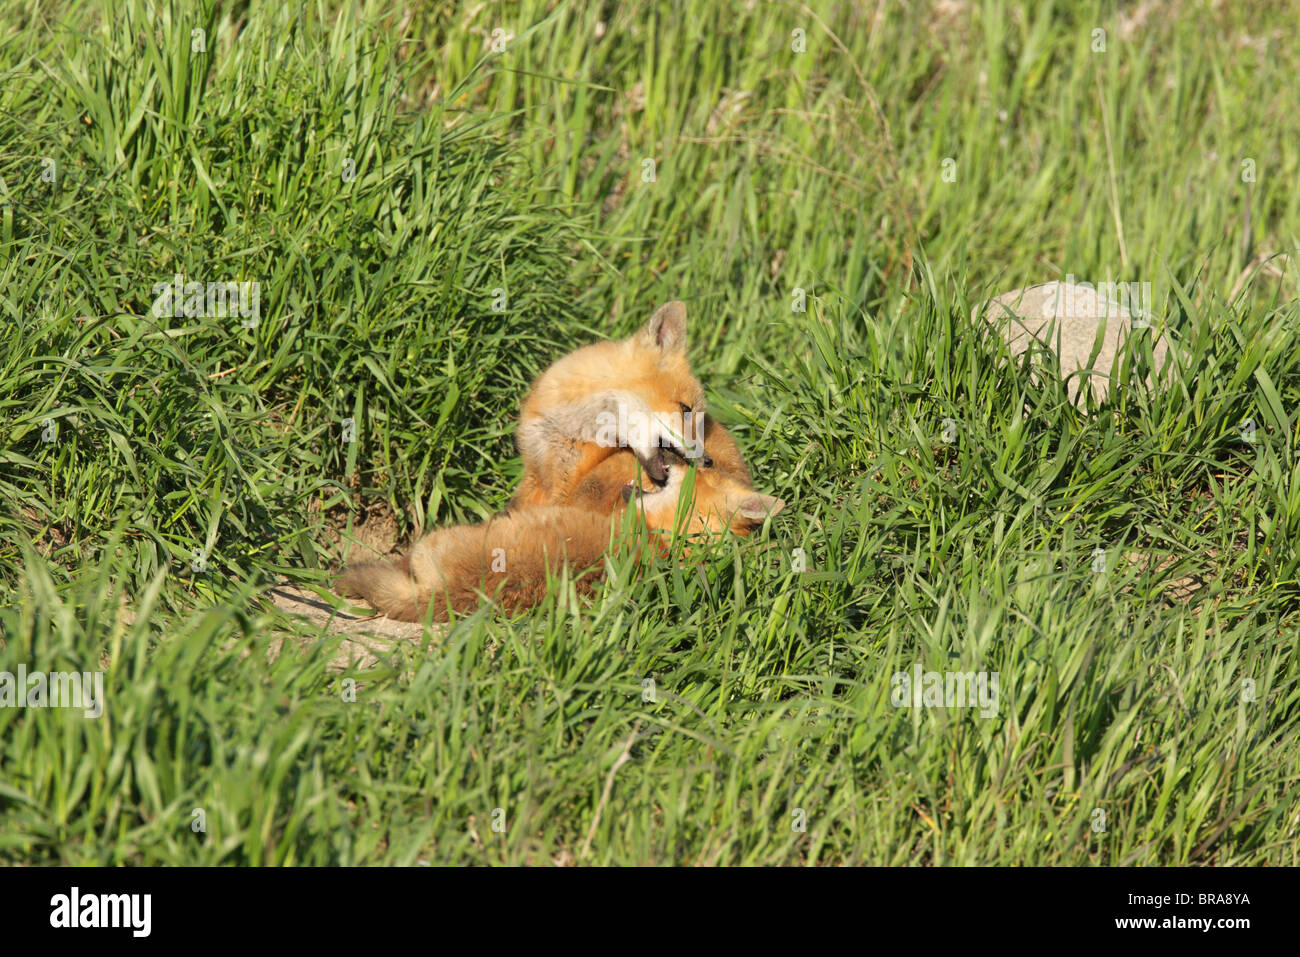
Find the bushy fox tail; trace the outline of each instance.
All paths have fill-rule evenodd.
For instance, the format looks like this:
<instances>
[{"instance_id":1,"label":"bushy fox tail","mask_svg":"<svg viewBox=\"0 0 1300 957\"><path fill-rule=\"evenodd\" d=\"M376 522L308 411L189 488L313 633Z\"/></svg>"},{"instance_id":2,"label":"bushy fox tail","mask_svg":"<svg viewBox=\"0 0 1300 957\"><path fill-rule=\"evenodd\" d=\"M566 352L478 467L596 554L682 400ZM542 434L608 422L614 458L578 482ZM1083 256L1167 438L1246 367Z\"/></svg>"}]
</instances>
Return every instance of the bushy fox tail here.
<instances>
[{"instance_id":1,"label":"bushy fox tail","mask_svg":"<svg viewBox=\"0 0 1300 957\"><path fill-rule=\"evenodd\" d=\"M411 576L408 562L404 559L395 564L383 563L366 563L350 566L338 577L335 589L348 596L360 598L390 618L405 621L420 621L424 603L420 601L416 586Z\"/></svg>"}]
</instances>

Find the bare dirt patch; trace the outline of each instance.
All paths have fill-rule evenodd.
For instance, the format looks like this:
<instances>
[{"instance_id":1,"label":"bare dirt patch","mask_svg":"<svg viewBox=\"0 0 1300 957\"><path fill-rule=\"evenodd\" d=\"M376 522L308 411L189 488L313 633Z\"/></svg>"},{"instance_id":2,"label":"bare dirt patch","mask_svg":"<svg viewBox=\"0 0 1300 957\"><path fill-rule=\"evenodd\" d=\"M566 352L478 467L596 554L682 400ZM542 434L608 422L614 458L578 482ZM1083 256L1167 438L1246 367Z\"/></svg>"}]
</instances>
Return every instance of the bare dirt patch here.
<instances>
[{"instance_id":1,"label":"bare dirt patch","mask_svg":"<svg viewBox=\"0 0 1300 957\"><path fill-rule=\"evenodd\" d=\"M341 668L371 667L379 662L381 656L400 642L418 641L425 635L422 624L395 621L382 616L357 614L347 610L337 610L310 591L286 582L273 588L267 593L276 607L289 614L305 619L320 631L345 634L349 637L340 644L338 653L332 660L332 664ZM273 655L280 653L284 637L272 638L270 651Z\"/></svg>"},{"instance_id":2,"label":"bare dirt patch","mask_svg":"<svg viewBox=\"0 0 1300 957\"><path fill-rule=\"evenodd\" d=\"M397 546L404 538L397 516L386 502L378 501L364 506L355 514L340 509L324 516L321 526L321 538L341 564L350 561L369 561L393 557L398 551Z\"/></svg>"}]
</instances>

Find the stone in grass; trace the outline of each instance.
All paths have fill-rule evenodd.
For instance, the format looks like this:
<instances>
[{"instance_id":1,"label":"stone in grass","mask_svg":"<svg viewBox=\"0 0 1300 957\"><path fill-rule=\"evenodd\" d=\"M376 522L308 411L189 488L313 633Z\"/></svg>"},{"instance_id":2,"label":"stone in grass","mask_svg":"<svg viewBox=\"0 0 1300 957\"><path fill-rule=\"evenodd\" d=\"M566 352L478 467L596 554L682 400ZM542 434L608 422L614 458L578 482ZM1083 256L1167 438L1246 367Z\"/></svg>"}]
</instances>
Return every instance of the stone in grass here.
<instances>
[{"instance_id":1,"label":"stone in grass","mask_svg":"<svg viewBox=\"0 0 1300 957\"><path fill-rule=\"evenodd\" d=\"M1133 333L1132 317L1127 305L1089 286L1060 282L1053 282L1007 292L992 299L985 308L984 317L996 327L1006 341L1013 356L1019 358L1029 347L1032 335L1058 356L1061 372L1067 379L1067 390L1072 403L1083 409L1082 382L1089 382L1097 402L1103 401L1108 394L1110 375L1118 372L1115 360L1128 336ZM1152 343L1153 367L1158 379L1166 382L1175 369L1172 354L1176 351L1165 334L1157 334L1153 327L1146 334L1155 336ZM1096 359L1088 364L1099 334L1102 340Z\"/></svg>"}]
</instances>

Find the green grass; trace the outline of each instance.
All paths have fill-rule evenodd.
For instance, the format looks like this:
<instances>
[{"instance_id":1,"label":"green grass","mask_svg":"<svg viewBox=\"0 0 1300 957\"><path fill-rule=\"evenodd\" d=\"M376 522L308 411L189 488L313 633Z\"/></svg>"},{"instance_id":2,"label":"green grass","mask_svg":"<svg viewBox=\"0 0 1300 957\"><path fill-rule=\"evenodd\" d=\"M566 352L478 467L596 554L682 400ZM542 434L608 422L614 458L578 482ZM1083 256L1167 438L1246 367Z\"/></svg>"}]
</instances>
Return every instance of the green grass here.
<instances>
[{"instance_id":1,"label":"green grass","mask_svg":"<svg viewBox=\"0 0 1300 957\"><path fill-rule=\"evenodd\" d=\"M0 863L1296 864L1300 835L1300 554L1300 263L1296 5L1168 5L1141 18L1108 4L861 4L425 3L412 10L346 2L290 12L276 4L0 3L0 501L0 672L105 669L106 712L0 708ZM513 622L485 609L360 671L333 667L342 639L276 611L266 594L279 576L322 587L338 557L330 532L350 534L365 513L391 514L401 535L499 510L520 473L511 438L521 394L544 364L581 342L626 334L671 297L689 302L692 358L716 414L736 432L760 487L789 503L763 534L667 563L577 604L561 584L544 606ZM1080 414L1057 377L1034 378L971 313L987 295L1063 277L1153 283L1158 322L1184 349L1176 385L1156 394L1142 387L1150 350L1132 349L1104 406ZM893 707L890 681L919 663L925 671L998 673L998 710ZM153 286L185 279L260 282L260 320L153 315Z\"/></svg>"}]
</instances>

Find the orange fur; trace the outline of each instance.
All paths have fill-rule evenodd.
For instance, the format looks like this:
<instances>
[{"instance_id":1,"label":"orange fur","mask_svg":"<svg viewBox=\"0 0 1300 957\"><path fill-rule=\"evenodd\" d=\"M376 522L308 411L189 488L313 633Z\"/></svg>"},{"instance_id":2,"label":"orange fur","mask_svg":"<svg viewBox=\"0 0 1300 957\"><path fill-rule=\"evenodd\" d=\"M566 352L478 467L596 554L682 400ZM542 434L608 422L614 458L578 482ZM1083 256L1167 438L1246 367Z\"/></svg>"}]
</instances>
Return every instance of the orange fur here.
<instances>
[{"instance_id":1,"label":"orange fur","mask_svg":"<svg viewBox=\"0 0 1300 957\"><path fill-rule=\"evenodd\" d=\"M438 530L419 540L407 555L395 563L354 566L341 576L335 586L344 593L362 598L389 617L405 620L421 620L430 606L433 620L446 621L451 610L462 613L475 609L484 594L511 614L537 605L545 595L547 575L555 575L565 564L575 573L577 589L588 594L603 575L605 553L639 552L649 543L655 551L662 547L659 533L676 530L689 535L728 529L744 536L785 506L781 500L755 492L750 485L712 469L695 469L693 496L686 511L684 527L678 527L678 507L689 471L683 458L663 455L658 463L665 474L664 486L637 493L629 486L624 493L637 503L632 538L622 538L624 506L603 514L584 507L552 505L520 510L475 526L456 526Z\"/></svg>"},{"instance_id":2,"label":"orange fur","mask_svg":"<svg viewBox=\"0 0 1300 957\"><path fill-rule=\"evenodd\" d=\"M522 405L517 438L525 470L513 507L522 508L569 502L586 476L625 449L631 451L650 475L656 479L655 451L661 446L677 449L692 458L703 455L704 393L686 358L686 315L683 303L673 301L659 308L642 329L626 340L596 343L577 350L552 364L534 383ZM619 474L626 474L627 464L618 467Z\"/></svg>"}]
</instances>

